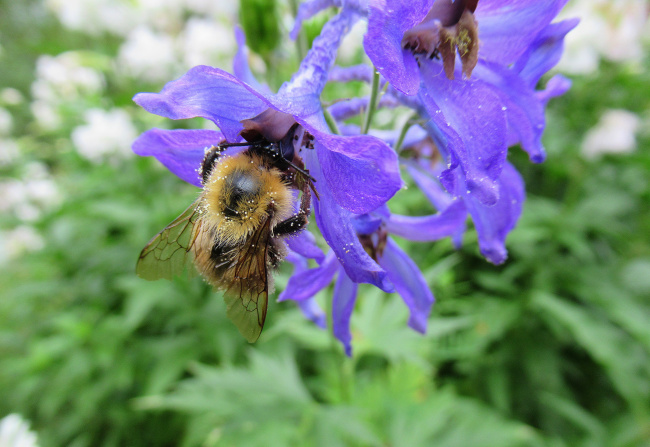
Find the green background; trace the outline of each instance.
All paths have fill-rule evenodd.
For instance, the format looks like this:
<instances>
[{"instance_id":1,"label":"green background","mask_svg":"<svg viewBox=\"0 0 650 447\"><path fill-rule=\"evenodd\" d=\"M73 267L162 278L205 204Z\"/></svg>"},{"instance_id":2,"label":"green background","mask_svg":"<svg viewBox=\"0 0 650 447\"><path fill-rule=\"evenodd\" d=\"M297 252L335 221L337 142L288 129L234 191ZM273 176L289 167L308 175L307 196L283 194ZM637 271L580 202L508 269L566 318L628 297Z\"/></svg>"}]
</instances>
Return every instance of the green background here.
<instances>
[{"instance_id":1,"label":"green background","mask_svg":"<svg viewBox=\"0 0 650 447\"><path fill-rule=\"evenodd\" d=\"M126 109L140 132L157 125L198 127L202 122L165 123L136 107L129 99L138 91L158 91L162 84L121 77L113 62L122 38L105 33L90 36L63 28L37 1L0 2L0 86L18 89L27 100L4 107L14 116L13 136L21 151L11 163L0 166L0 180L23 179L30 162L44 163L63 196L61 204L46 211L33 224L46 246L0 263L0 417L15 411L30 421L42 446L523 446L650 446L650 133L640 130L637 152L587 161L579 153L583 136L607 108L626 108L647 120L650 109L650 64L647 59L640 70L605 62L595 74L573 77L573 88L563 97L550 101L545 139L549 159L542 165L531 165L521 150L512 148L509 158L525 177L528 196L520 222L508 239L509 261L493 267L478 254L475 231L470 227L460 252L447 240L431 244L398 241L419 265L437 298L425 337L406 328L407 311L400 298L362 285L352 321L354 358L346 359L330 335L304 319L292 302L270 303L266 327L259 342L249 346L226 317L222 298L199 279L147 282L134 275L134 263L144 243L192 202L198 191L161 168L154 159L131 157L95 164L77 154L69 135L89 107ZM66 105L57 129L40 130L31 115L29 105L36 58L41 54L55 55L68 50L83 50L87 64L106 76L104 92ZM241 6L249 43L267 65L266 81L275 89L295 71L299 55L327 18L327 13L307 23L305 40L292 44L277 18L290 12L291 5L249 0ZM418 215L433 212L414 186L401 192L390 205L394 212ZM367 85L328 86L325 100L368 93ZM14 214L0 214L0 229L6 232L22 224ZM292 270L285 265L276 279L280 291ZM332 291L331 287L317 297L324 306Z\"/></svg>"}]
</instances>

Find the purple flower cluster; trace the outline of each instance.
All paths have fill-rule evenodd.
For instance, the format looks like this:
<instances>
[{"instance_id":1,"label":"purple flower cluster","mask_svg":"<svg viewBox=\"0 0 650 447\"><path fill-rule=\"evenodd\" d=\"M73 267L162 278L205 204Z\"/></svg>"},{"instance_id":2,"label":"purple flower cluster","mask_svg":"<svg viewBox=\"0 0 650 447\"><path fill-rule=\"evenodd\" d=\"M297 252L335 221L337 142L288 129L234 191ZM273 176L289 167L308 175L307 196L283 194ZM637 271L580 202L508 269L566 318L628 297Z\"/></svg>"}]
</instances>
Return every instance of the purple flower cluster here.
<instances>
[{"instance_id":1,"label":"purple flower cluster","mask_svg":"<svg viewBox=\"0 0 650 447\"><path fill-rule=\"evenodd\" d=\"M393 239L393 235L416 241L432 241L449 236L460 245L469 214L477 231L481 253L495 265L506 260L505 238L516 224L524 199L524 184L514 167L506 161L508 147L519 143L533 162L542 162L545 156L541 141L546 101L567 91L570 82L558 75L547 81L545 89L537 90L541 76L556 64L561 54L564 36L577 24L574 20L551 23L567 0L479 0L310 0L300 6L292 36L296 37L302 22L325 8L338 7L338 14L327 22L294 76L275 93L254 78L248 66L243 32L236 30L239 49L234 61L234 74L207 66L196 66L180 78L168 83L160 93L139 93L133 100L149 112L172 119L202 117L215 123L219 130L148 130L132 146L137 155L154 156L179 178L201 188L198 172L206 148L225 140L231 143L242 142L243 123L270 109L290 116L298 125L297 134L309 133L312 144L300 153L319 193L312 200L315 221L330 251L324 253L307 230L286 240L291 250L287 259L294 264L295 271L279 300L295 300L305 315L321 326L325 326L325 316L312 297L335 280L331 310L333 332L351 356L350 319L360 283L369 283L388 293L399 293L410 312L409 326L424 334L434 298L418 267ZM327 82L372 79L372 67L335 67L336 53L344 36L357 21L364 19L368 24L363 47L387 87L378 107L407 106L420 116L423 125L410 128L402 145L413 150L395 152L396 132L373 131L363 135L357 127L344 124L346 117L368 107L369 98L353 98L324 110L319 97ZM391 213L386 203L402 186L400 167L404 169L439 212L429 216L402 216ZM334 134L324 117L326 113L337 121L342 134Z\"/></svg>"}]
</instances>

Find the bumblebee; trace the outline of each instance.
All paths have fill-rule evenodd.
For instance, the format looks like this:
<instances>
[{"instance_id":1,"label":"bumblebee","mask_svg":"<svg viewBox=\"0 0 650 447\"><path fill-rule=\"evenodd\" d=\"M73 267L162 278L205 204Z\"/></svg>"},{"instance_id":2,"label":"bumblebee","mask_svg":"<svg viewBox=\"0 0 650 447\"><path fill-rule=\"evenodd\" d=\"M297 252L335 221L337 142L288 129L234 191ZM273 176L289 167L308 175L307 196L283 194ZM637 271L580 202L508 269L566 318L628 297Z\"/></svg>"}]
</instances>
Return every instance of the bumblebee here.
<instances>
[{"instance_id":1,"label":"bumblebee","mask_svg":"<svg viewBox=\"0 0 650 447\"><path fill-rule=\"evenodd\" d=\"M227 315L249 342L255 342L260 336L266 317L269 292L273 289L272 273L286 255L286 248L283 238L296 233L307 226L314 179L309 175L293 147L295 124L281 140L273 142L254 132L255 141L240 143L222 143L207 150L200 172L204 188L198 199L184 212L153 238L142 250L136 268L137 275L148 280L169 279L184 272L188 266L195 269L210 284L223 292L227 308ZM233 146L246 146L245 150L232 156L224 154L224 150ZM294 209L297 193L302 193L299 210Z\"/></svg>"}]
</instances>

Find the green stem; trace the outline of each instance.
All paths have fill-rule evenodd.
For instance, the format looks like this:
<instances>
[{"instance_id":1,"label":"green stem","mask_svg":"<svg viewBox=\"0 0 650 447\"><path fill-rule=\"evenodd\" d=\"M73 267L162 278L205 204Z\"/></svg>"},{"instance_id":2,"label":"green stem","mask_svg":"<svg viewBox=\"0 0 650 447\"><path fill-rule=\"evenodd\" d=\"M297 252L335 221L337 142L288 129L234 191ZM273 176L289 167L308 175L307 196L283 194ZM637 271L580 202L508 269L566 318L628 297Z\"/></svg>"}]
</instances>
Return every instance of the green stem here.
<instances>
[{"instance_id":1,"label":"green stem","mask_svg":"<svg viewBox=\"0 0 650 447\"><path fill-rule=\"evenodd\" d=\"M353 367L351 361L351 359L347 358L340 345L338 339L334 336L332 315L333 303L333 293L327 300L328 329L330 336L330 343L332 354L337 365L338 378L339 384L340 401L347 404L351 402L351 377L353 373Z\"/></svg>"},{"instance_id":2,"label":"green stem","mask_svg":"<svg viewBox=\"0 0 650 447\"><path fill-rule=\"evenodd\" d=\"M379 96L379 87L380 77L379 72L375 69L374 71L371 90L370 100L361 132L363 134L367 134L375 111L376 110Z\"/></svg>"},{"instance_id":3,"label":"green stem","mask_svg":"<svg viewBox=\"0 0 650 447\"><path fill-rule=\"evenodd\" d=\"M340 135L340 131L336 122L336 121L329 111L326 107L322 107L324 115L324 117L328 126L333 134Z\"/></svg>"},{"instance_id":4,"label":"green stem","mask_svg":"<svg viewBox=\"0 0 650 447\"><path fill-rule=\"evenodd\" d=\"M408 118L402 128L399 136L394 146L394 150L397 154L400 151L406 135L411 126L416 122L418 115L414 114Z\"/></svg>"}]
</instances>

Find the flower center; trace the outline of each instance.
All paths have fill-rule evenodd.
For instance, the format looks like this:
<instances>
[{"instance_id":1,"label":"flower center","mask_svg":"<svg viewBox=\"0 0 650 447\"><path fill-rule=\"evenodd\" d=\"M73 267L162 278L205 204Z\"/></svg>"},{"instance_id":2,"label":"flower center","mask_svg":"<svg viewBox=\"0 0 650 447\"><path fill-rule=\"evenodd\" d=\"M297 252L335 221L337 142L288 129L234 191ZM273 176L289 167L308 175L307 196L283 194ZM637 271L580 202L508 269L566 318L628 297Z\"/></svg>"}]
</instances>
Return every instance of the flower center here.
<instances>
[{"instance_id":1,"label":"flower center","mask_svg":"<svg viewBox=\"0 0 650 447\"><path fill-rule=\"evenodd\" d=\"M360 242L367 254L376 262L378 262L378 258L382 256L387 242L388 233L382 224L373 234L359 234L357 235Z\"/></svg>"},{"instance_id":2,"label":"flower center","mask_svg":"<svg viewBox=\"0 0 650 447\"><path fill-rule=\"evenodd\" d=\"M457 50L461 60L463 74L469 78L478 60L478 25L473 15L479 0L435 0L431 9L425 18L417 25L406 32L403 37L402 44L403 48L410 50L415 56L423 55L432 59L441 57L446 76L450 79L454 79L455 55Z\"/></svg>"}]
</instances>

